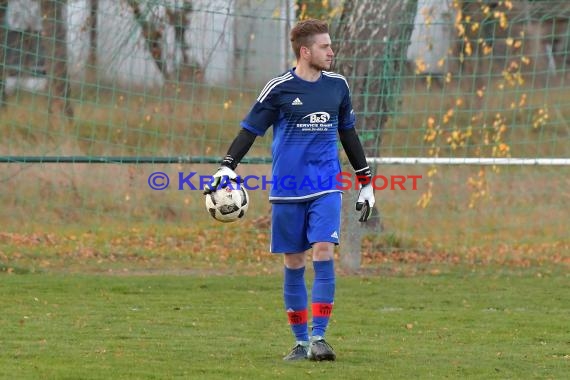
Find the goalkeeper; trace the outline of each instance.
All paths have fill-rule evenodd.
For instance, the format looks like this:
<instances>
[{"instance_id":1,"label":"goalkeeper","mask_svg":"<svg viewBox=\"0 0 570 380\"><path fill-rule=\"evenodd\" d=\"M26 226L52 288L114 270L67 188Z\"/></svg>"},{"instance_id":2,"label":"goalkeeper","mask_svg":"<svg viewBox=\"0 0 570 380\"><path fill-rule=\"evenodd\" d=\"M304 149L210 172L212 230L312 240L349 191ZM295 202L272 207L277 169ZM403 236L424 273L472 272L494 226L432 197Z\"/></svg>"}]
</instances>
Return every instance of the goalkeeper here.
<instances>
[{"instance_id":1,"label":"goalkeeper","mask_svg":"<svg viewBox=\"0 0 570 380\"><path fill-rule=\"evenodd\" d=\"M257 136L262 136L273 125L272 174L274 179L290 178L294 184L303 184L299 187L279 186L278 182L273 183L269 199L272 204L270 251L276 254L284 254L284 299L285 309L296 343L284 360L312 359L316 361L336 359L336 354L324 338L333 308L335 291L334 247L339 244L342 193L337 182L341 169L337 144L339 138L361 185L356 207L360 213L359 222L366 222L370 216L375 202L370 170L361 143L355 130L355 119L348 84L343 76L329 71L334 57L327 23L311 19L299 22L291 31L290 40L297 59L295 67L267 82L250 111L241 123L241 130L231 145L212 181L206 188L205 193L211 192L219 186L223 177L236 178L235 168L249 150ZM311 248L314 279L310 309L305 281L306 256ZM308 330L309 310L312 318L312 332ZM323 178L328 180L323 187Z\"/></svg>"}]
</instances>

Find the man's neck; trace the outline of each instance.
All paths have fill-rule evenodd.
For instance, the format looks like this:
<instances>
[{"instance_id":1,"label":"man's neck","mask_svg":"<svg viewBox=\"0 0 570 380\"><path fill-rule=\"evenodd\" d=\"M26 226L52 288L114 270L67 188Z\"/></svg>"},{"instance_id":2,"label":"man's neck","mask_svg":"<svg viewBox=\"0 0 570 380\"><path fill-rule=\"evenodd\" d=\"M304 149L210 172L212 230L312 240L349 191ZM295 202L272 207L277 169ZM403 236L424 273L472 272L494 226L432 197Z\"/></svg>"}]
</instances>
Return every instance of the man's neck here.
<instances>
[{"instance_id":1,"label":"man's neck","mask_svg":"<svg viewBox=\"0 0 570 380\"><path fill-rule=\"evenodd\" d=\"M321 74L321 70L317 70L307 65L299 64L295 69L295 74L300 78L306 81L313 82L315 82L320 78Z\"/></svg>"}]
</instances>

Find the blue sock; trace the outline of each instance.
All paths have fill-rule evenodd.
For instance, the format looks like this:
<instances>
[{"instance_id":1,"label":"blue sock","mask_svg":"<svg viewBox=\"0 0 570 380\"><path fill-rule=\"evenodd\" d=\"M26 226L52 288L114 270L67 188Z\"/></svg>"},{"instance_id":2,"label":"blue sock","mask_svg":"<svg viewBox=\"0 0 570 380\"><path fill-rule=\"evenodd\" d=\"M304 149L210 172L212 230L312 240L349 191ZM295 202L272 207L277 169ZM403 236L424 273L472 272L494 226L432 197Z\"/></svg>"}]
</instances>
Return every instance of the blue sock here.
<instances>
[{"instance_id":1,"label":"blue sock","mask_svg":"<svg viewBox=\"0 0 570 380\"><path fill-rule=\"evenodd\" d=\"M333 259L328 261L313 261L313 265L315 273L314 282L312 292L312 306L313 326L312 335L317 336L324 337L332 311L334 302L335 284L335 278L334 263Z\"/></svg>"},{"instance_id":2,"label":"blue sock","mask_svg":"<svg viewBox=\"0 0 570 380\"><path fill-rule=\"evenodd\" d=\"M297 269L292 269L285 267L284 272L284 300L290 326L297 341L308 341L308 315L307 308L308 298L304 275L305 271L305 267Z\"/></svg>"}]
</instances>

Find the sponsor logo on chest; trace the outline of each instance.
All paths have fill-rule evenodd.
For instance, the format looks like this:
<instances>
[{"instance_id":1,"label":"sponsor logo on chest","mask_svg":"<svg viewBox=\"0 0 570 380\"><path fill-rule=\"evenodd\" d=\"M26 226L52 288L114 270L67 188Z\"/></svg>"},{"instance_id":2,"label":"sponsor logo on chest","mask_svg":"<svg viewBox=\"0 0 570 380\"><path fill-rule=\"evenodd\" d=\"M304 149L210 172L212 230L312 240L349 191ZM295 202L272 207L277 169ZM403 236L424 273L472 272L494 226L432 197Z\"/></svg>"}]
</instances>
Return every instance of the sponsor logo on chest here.
<instances>
[{"instance_id":1,"label":"sponsor logo on chest","mask_svg":"<svg viewBox=\"0 0 570 380\"><path fill-rule=\"evenodd\" d=\"M329 113L322 111L311 113L302 117L299 123L297 123L297 128L300 128L303 132L326 131L334 125L329 122L331 117Z\"/></svg>"},{"instance_id":2,"label":"sponsor logo on chest","mask_svg":"<svg viewBox=\"0 0 570 380\"><path fill-rule=\"evenodd\" d=\"M315 112L305 116L302 120L308 120L311 124L320 123L327 123L330 119L330 114L326 112Z\"/></svg>"}]
</instances>

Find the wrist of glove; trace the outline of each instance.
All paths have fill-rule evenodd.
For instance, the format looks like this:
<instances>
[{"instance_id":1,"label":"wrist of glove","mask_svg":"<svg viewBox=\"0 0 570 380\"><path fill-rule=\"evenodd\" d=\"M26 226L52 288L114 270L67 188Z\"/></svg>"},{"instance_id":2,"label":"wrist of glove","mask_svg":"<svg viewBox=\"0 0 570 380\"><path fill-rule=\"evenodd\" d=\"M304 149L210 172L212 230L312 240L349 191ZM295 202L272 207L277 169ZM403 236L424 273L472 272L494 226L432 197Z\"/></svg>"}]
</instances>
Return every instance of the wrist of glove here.
<instances>
[{"instance_id":1,"label":"wrist of glove","mask_svg":"<svg viewBox=\"0 0 570 380\"><path fill-rule=\"evenodd\" d=\"M359 222L366 222L370 218L375 202L374 189L371 183L372 178L371 174L367 174L369 175L357 176L358 180L361 185L359 192L358 197L355 208L356 210L361 212Z\"/></svg>"},{"instance_id":2,"label":"wrist of glove","mask_svg":"<svg viewBox=\"0 0 570 380\"><path fill-rule=\"evenodd\" d=\"M203 194L209 194L215 191L219 188L227 187L229 181L237 181L238 177L234 170L226 166L222 166L213 174L211 183L205 185Z\"/></svg>"}]
</instances>

